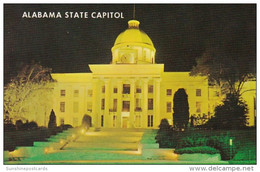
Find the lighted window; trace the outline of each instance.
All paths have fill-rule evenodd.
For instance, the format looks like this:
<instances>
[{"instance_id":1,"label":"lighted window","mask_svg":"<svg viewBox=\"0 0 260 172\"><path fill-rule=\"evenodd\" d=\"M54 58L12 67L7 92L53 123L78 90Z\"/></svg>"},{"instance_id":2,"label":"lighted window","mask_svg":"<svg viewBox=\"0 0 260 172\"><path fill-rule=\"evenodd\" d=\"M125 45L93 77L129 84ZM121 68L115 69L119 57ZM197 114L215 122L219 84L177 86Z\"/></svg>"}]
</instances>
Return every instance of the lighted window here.
<instances>
[{"instance_id":1,"label":"lighted window","mask_svg":"<svg viewBox=\"0 0 260 172\"><path fill-rule=\"evenodd\" d=\"M65 92L66 94L65 90L60 90L60 96L65 96Z\"/></svg>"},{"instance_id":2,"label":"lighted window","mask_svg":"<svg viewBox=\"0 0 260 172\"><path fill-rule=\"evenodd\" d=\"M130 110L130 101L125 101L121 102L123 103L122 107L122 111L125 112L129 112Z\"/></svg>"},{"instance_id":3,"label":"lighted window","mask_svg":"<svg viewBox=\"0 0 260 172\"><path fill-rule=\"evenodd\" d=\"M74 97L79 97L79 90L74 90Z\"/></svg>"},{"instance_id":4,"label":"lighted window","mask_svg":"<svg viewBox=\"0 0 260 172\"><path fill-rule=\"evenodd\" d=\"M104 115L101 115L101 127L105 126L104 125Z\"/></svg>"},{"instance_id":5,"label":"lighted window","mask_svg":"<svg viewBox=\"0 0 260 172\"><path fill-rule=\"evenodd\" d=\"M137 98L136 101L136 107L135 111L140 112L141 110L141 99Z\"/></svg>"},{"instance_id":6,"label":"lighted window","mask_svg":"<svg viewBox=\"0 0 260 172\"><path fill-rule=\"evenodd\" d=\"M148 115L148 127L153 127L153 115Z\"/></svg>"},{"instance_id":7,"label":"lighted window","mask_svg":"<svg viewBox=\"0 0 260 172\"><path fill-rule=\"evenodd\" d=\"M117 110L117 99L113 99L113 112L116 112Z\"/></svg>"},{"instance_id":8,"label":"lighted window","mask_svg":"<svg viewBox=\"0 0 260 172\"><path fill-rule=\"evenodd\" d=\"M196 89L196 96L201 96L201 89Z\"/></svg>"},{"instance_id":9,"label":"lighted window","mask_svg":"<svg viewBox=\"0 0 260 172\"><path fill-rule=\"evenodd\" d=\"M117 88L114 88L114 93L117 93L118 92Z\"/></svg>"},{"instance_id":10,"label":"lighted window","mask_svg":"<svg viewBox=\"0 0 260 172\"><path fill-rule=\"evenodd\" d=\"M153 99L150 99L149 97L148 102L148 110L153 110Z\"/></svg>"},{"instance_id":11,"label":"lighted window","mask_svg":"<svg viewBox=\"0 0 260 172\"><path fill-rule=\"evenodd\" d=\"M136 88L136 93L141 93L141 88Z\"/></svg>"},{"instance_id":12,"label":"lighted window","mask_svg":"<svg viewBox=\"0 0 260 172\"><path fill-rule=\"evenodd\" d=\"M123 84L123 94L130 94L130 84Z\"/></svg>"},{"instance_id":13,"label":"lighted window","mask_svg":"<svg viewBox=\"0 0 260 172\"><path fill-rule=\"evenodd\" d=\"M167 113L171 112L171 102L167 102Z\"/></svg>"},{"instance_id":14,"label":"lighted window","mask_svg":"<svg viewBox=\"0 0 260 172\"><path fill-rule=\"evenodd\" d=\"M167 89L167 96L171 96L172 94L172 89Z\"/></svg>"},{"instance_id":15,"label":"lighted window","mask_svg":"<svg viewBox=\"0 0 260 172\"><path fill-rule=\"evenodd\" d=\"M79 103L77 102L73 102L73 111L74 113L78 113L79 109Z\"/></svg>"},{"instance_id":16,"label":"lighted window","mask_svg":"<svg viewBox=\"0 0 260 172\"><path fill-rule=\"evenodd\" d=\"M153 85L149 85L148 88L148 93L153 93Z\"/></svg>"},{"instance_id":17,"label":"lighted window","mask_svg":"<svg viewBox=\"0 0 260 172\"><path fill-rule=\"evenodd\" d=\"M105 86L102 86L102 93L105 93Z\"/></svg>"},{"instance_id":18,"label":"lighted window","mask_svg":"<svg viewBox=\"0 0 260 172\"><path fill-rule=\"evenodd\" d=\"M101 99L101 109L104 110L105 106L105 99Z\"/></svg>"},{"instance_id":19,"label":"lighted window","mask_svg":"<svg viewBox=\"0 0 260 172\"><path fill-rule=\"evenodd\" d=\"M91 97L92 97L93 91L92 90L88 90L88 96Z\"/></svg>"},{"instance_id":20,"label":"lighted window","mask_svg":"<svg viewBox=\"0 0 260 172\"><path fill-rule=\"evenodd\" d=\"M65 112L65 102L60 102L60 112Z\"/></svg>"},{"instance_id":21,"label":"lighted window","mask_svg":"<svg viewBox=\"0 0 260 172\"><path fill-rule=\"evenodd\" d=\"M196 111L197 113L201 113L201 102L196 102Z\"/></svg>"}]
</instances>

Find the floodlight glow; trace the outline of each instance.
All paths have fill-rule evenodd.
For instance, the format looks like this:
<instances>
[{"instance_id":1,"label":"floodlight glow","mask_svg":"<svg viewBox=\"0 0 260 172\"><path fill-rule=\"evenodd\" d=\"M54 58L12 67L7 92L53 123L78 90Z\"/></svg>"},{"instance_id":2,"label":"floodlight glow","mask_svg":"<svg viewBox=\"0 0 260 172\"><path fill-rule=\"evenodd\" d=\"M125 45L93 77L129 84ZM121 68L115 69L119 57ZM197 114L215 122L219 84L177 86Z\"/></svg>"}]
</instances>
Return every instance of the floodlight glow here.
<instances>
[{"instance_id":1,"label":"floodlight glow","mask_svg":"<svg viewBox=\"0 0 260 172\"><path fill-rule=\"evenodd\" d=\"M86 133L86 129L82 128L80 131L81 134L85 134Z\"/></svg>"},{"instance_id":2,"label":"floodlight glow","mask_svg":"<svg viewBox=\"0 0 260 172\"><path fill-rule=\"evenodd\" d=\"M63 145L65 142L62 138L59 143L61 144L59 145Z\"/></svg>"}]
</instances>

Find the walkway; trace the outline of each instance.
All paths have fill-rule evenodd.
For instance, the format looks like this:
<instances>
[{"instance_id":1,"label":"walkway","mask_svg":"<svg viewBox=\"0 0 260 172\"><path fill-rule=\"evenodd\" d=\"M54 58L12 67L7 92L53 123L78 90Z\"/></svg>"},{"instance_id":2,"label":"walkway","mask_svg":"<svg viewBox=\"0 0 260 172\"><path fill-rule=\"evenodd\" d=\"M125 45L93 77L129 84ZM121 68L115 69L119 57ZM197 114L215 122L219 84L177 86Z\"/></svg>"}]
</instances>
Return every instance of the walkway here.
<instances>
[{"instance_id":1,"label":"walkway","mask_svg":"<svg viewBox=\"0 0 260 172\"><path fill-rule=\"evenodd\" d=\"M196 162L179 161L177 160L178 156L174 154L172 149L159 149L158 145L155 141L156 130L132 129L103 129L100 131L94 131L94 129L87 131L76 129L70 129L48 139L48 142L35 142L33 147L21 147L5 156L16 156L21 157L21 161L6 161L5 164L196 164Z\"/></svg>"}]
</instances>

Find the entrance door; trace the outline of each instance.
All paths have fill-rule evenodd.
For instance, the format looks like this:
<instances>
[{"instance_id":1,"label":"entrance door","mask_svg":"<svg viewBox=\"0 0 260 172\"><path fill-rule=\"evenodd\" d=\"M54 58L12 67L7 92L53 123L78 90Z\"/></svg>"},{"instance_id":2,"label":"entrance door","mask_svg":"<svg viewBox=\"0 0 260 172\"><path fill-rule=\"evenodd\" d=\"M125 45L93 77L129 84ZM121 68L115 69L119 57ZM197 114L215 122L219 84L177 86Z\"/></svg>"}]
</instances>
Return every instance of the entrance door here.
<instances>
[{"instance_id":1,"label":"entrance door","mask_svg":"<svg viewBox=\"0 0 260 172\"><path fill-rule=\"evenodd\" d=\"M123 117L122 120L122 128L127 128L128 126L128 117Z\"/></svg>"}]
</instances>

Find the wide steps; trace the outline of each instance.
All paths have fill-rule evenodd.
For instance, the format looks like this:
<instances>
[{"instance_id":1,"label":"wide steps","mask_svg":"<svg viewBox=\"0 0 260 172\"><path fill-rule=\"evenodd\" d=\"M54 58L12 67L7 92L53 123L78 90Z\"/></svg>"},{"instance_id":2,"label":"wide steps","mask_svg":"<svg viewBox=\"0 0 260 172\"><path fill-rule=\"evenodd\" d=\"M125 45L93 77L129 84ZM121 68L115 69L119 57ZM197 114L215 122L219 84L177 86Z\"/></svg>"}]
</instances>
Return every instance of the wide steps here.
<instances>
[{"instance_id":1,"label":"wide steps","mask_svg":"<svg viewBox=\"0 0 260 172\"><path fill-rule=\"evenodd\" d=\"M30 148L26 148L26 152L31 155L21 161L28 162L50 162L54 161L66 163L66 162L77 161L92 160L90 161L109 160L142 160L159 159L163 159L163 155L158 154L153 151L159 148L159 147L154 138L157 132L153 130L135 129L102 129L98 130L93 128L84 133L82 133L80 129L74 128L76 129L69 129L49 138L46 142L34 142L34 146ZM65 144L62 150L59 149L62 147L61 140L65 141L67 140L69 144ZM73 135L75 139L72 141L71 139Z\"/></svg>"}]
</instances>

